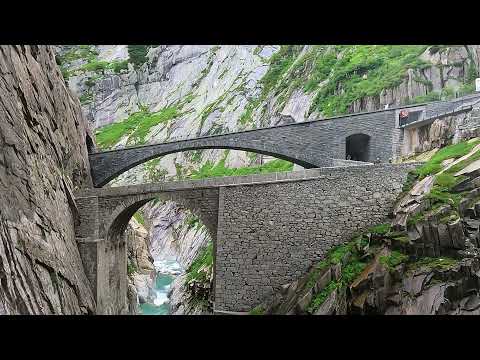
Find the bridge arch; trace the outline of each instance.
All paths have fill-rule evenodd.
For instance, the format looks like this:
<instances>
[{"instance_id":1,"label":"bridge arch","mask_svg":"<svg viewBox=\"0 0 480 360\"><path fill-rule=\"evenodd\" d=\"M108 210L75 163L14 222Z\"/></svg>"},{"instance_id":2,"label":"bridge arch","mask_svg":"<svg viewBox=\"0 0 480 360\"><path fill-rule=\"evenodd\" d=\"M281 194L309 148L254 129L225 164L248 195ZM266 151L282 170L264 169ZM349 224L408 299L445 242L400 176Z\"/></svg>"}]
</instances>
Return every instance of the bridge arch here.
<instances>
[{"instance_id":1,"label":"bridge arch","mask_svg":"<svg viewBox=\"0 0 480 360\"><path fill-rule=\"evenodd\" d=\"M218 189L204 189L206 190L165 192L132 195L118 199L109 199L108 204L103 211L106 220L102 224L100 230L100 235L104 237L108 242L117 242L125 232L130 220L137 211L143 206L154 199L158 198L164 201L170 200L187 209L201 220L208 230L212 239L216 238L218 214Z\"/></svg>"},{"instance_id":2,"label":"bridge arch","mask_svg":"<svg viewBox=\"0 0 480 360\"><path fill-rule=\"evenodd\" d=\"M171 154L189 151L216 149L235 150L249 152L269 156L288 161L306 168L317 168L319 165L313 161L308 160L303 154L298 153L298 156L293 155L286 155L280 150L276 151L274 147L268 150L263 149L264 146L249 146L217 144L210 145L178 146L173 149L164 150L158 148L162 145L168 145L172 143L168 143L155 145L129 148L90 154L89 156L92 170L92 176L95 186L101 187L125 172L141 164L159 157Z\"/></svg>"},{"instance_id":3,"label":"bridge arch","mask_svg":"<svg viewBox=\"0 0 480 360\"><path fill-rule=\"evenodd\" d=\"M356 133L346 137L345 150L345 158L349 160L359 161L366 162L370 161L371 153L371 136L367 134L363 133Z\"/></svg>"},{"instance_id":4,"label":"bridge arch","mask_svg":"<svg viewBox=\"0 0 480 360\"><path fill-rule=\"evenodd\" d=\"M131 218L138 209L156 198L173 201L197 216L206 228L215 246L217 233L219 188L189 189L188 188L175 190L153 189L151 184L141 185L140 192L137 187L105 188L104 194L88 195L77 200L82 209L81 221L85 225L81 225L75 230L86 274L90 281L92 288L97 300L97 314L119 314L124 313L128 307L126 303L127 293L127 242L126 229ZM99 221L88 222L94 219Z\"/></svg>"}]
</instances>

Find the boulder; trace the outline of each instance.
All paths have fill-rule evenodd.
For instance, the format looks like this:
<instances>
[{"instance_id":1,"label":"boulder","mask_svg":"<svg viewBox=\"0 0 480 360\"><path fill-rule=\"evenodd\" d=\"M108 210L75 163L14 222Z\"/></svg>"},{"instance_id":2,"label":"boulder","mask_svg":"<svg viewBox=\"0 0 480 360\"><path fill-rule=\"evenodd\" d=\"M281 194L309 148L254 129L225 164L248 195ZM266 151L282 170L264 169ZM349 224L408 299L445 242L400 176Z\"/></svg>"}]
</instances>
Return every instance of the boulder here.
<instances>
[{"instance_id":1,"label":"boulder","mask_svg":"<svg viewBox=\"0 0 480 360\"><path fill-rule=\"evenodd\" d=\"M479 172L480 172L480 159L473 162L461 170L454 174L454 176L467 175L475 174Z\"/></svg>"},{"instance_id":2,"label":"boulder","mask_svg":"<svg viewBox=\"0 0 480 360\"><path fill-rule=\"evenodd\" d=\"M308 307L312 299L313 293L311 288L304 296L299 299L296 305L295 309L297 313L301 314L305 314Z\"/></svg>"}]
</instances>

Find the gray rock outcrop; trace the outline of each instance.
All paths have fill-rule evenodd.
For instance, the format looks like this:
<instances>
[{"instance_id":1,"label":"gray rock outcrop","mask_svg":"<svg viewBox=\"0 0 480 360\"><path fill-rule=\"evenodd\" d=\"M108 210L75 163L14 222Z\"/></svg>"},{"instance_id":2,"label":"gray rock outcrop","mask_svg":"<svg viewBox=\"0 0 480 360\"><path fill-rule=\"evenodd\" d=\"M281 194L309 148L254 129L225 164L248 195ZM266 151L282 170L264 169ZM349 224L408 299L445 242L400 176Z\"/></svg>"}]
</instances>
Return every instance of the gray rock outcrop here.
<instances>
[{"instance_id":1,"label":"gray rock outcrop","mask_svg":"<svg viewBox=\"0 0 480 360\"><path fill-rule=\"evenodd\" d=\"M0 312L7 314L89 314L95 312L95 304L88 280L85 275L75 239L74 227L76 210L72 190L91 185L86 145L87 127L77 98L71 95L56 64L53 50L47 46L23 46L0 46L0 281Z\"/></svg>"}]
</instances>

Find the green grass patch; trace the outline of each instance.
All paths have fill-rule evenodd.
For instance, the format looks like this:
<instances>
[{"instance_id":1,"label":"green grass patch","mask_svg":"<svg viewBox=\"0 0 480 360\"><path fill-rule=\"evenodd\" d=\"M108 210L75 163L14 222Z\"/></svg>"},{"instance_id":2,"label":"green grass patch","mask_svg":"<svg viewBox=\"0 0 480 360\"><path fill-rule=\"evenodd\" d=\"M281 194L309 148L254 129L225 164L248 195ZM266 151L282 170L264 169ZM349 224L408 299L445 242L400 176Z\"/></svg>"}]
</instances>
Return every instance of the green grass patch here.
<instances>
[{"instance_id":1,"label":"green grass patch","mask_svg":"<svg viewBox=\"0 0 480 360\"><path fill-rule=\"evenodd\" d=\"M332 264L337 264L341 262L345 257L346 256L352 252L354 248L354 244L353 242L349 242L349 243L338 246L334 248L327 253L327 257L328 261Z\"/></svg>"},{"instance_id":2,"label":"green grass patch","mask_svg":"<svg viewBox=\"0 0 480 360\"><path fill-rule=\"evenodd\" d=\"M116 73L118 74L126 70L128 70L128 60L124 60L122 61L114 61L110 64L110 68Z\"/></svg>"},{"instance_id":3,"label":"green grass patch","mask_svg":"<svg viewBox=\"0 0 480 360\"><path fill-rule=\"evenodd\" d=\"M274 54L270 59L270 64L269 68L267 72L260 81L260 84L262 84L262 92L260 97L263 101L274 87L275 88L284 75L292 65L300 52L302 51L303 45L282 45L279 51Z\"/></svg>"},{"instance_id":4,"label":"green grass patch","mask_svg":"<svg viewBox=\"0 0 480 360\"><path fill-rule=\"evenodd\" d=\"M212 269L213 265L213 243L209 242L207 246L202 250L193 262L188 269L186 273L186 278L185 282L188 283L193 280L199 282L204 282L208 281L207 277L207 272L203 271L198 271L205 268Z\"/></svg>"},{"instance_id":5,"label":"green grass patch","mask_svg":"<svg viewBox=\"0 0 480 360\"><path fill-rule=\"evenodd\" d=\"M344 286L349 286L360 274L366 267L367 263L354 259L354 260L346 264L342 269L342 274L340 279L340 283Z\"/></svg>"},{"instance_id":6,"label":"green grass patch","mask_svg":"<svg viewBox=\"0 0 480 360\"><path fill-rule=\"evenodd\" d=\"M363 45L336 46L336 52L342 54L341 59L334 59L327 65L331 65L331 70L328 77L328 83L320 89L313 101L309 112L318 111L327 116L333 116L347 113L353 102L367 96L378 96L382 90L398 86L406 77L407 68L420 68L429 66L418 57L426 50L427 46L421 45L408 45L404 46L392 45Z\"/></svg>"},{"instance_id":7,"label":"green grass patch","mask_svg":"<svg viewBox=\"0 0 480 360\"><path fill-rule=\"evenodd\" d=\"M276 172L291 171L293 168L293 163L284 160L278 159L269 162L259 166L255 166L238 168L229 168L225 167L225 158L214 165L210 161L205 164L198 170L193 171L189 178L194 179L200 179L213 177L232 176L240 176L254 174L258 174Z\"/></svg>"},{"instance_id":8,"label":"green grass patch","mask_svg":"<svg viewBox=\"0 0 480 360\"><path fill-rule=\"evenodd\" d=\"M479 160L480 158L480 151L477 151L467 159L463 160L457 164L454 165L444 172L447 174L454 174L458 172L466 167L475 161ZM476 145L480 143L480 139L472 142L472 144Z\"/></svg>"},{"instance_id":9,"label":"green grass patch","mask_svg":"<svg viewBox=\"0 0 480 360\"><path fill-rule=\"evenodd\" d=\"M380 224L370 228L369 230L368 228L368 232L375 234L383 235L388 233L390 231L391 227L392 226L388 223L383 223L385 224Z\"/></svg>"},{"instance_id":10,"label":"green grass patch","mask_svg":"<svg viewBox=\"0 0 480 360\"><path fill-rule=\"evenodd\" d=\"M480 143L480 140L470 142L466 141L453 145L449 145L441 149L436 153L432 157L429 161L415 170L416 174L418 175L420 180L429 175L434 174L438 172L442 169L442 162L448 159L456 159L461 157L469 153L476 145Z\"/></svg>"},{"instance_id":11,"label":"green grass patch","mask_svg":"<svg viewBox=\"0 0 480 360\"><path fill-rule=\"evenodd\" d=\"M312 313L314 313L325 301L330 295L330 294L338 288L339 284L335 281L330 281L324 289L315 295L312 299L312 300L307 309L307 312Z\"/></svg>"},{"instance_id":12,"label":"green grass patch","mask_svg":"<svg viewBox=\"0 0 480 360\"><path fill-rule=\"evenodd\" d=\"M416 261L409 264L408 266L409 270L414 270L422 268L434 269L443 270L449 270L458 264L458 260L446 257L430 258L432 257L423 257Z\"/></svg>"},{"instance_id":13,"label":"green grass patch","mask_svg":"<svg viewBox=\"0 0 480 360\"><path fill-rule=\"evenodd\" d=\"M340 279L337 281L331 281L324 289L314 296L307 310L308 312L312 313L317 310L322 303L327 299L331 292L338 288L349 286L360 274L367 267L367 261L360 259L359 242L363 241L362 237L358 237L348 243L337 246L328 252L326 258L317 264L309 276L309 278L306 284L306 288L309 289L313 287L318 279L319 275L327 266L341 263L344 259L348 259L344 265L342 266Z\"/></svg>"},{"instance_id":14,"label":"green grass patch","mask_svg":"<svg viewBox=\"0 0 480 360\"><path fill-rule=\"evenodd\" d=\"M83 93L79 98L80 103L83 105L90 103L92 100L93 102L93 95L90 91L86 91L88 92Z\"/></svg>"},{"instance_id":15,"label":"green grass patch","mask_svg":"<svg viewBox=\"0 0 480 360\"><path fill-rule=\"evenodd\" d=\"M138 112L131 114L126 120L108 125L98 129L96 133L96 141L100 148L105 149L109 149L120 141L124 136L128 136L127 145L133 145L144 144L146 135L147 135L152 127L161 123L165 123L180 115L176 107L168 107L158 111L160 112L151 113L144 108Z\"/></svg>"},{"instance_id":16,"label":"green grass patch","mask_svg":"<svg viewBox=\"0 0 480 360\"><path fill-rule=\"evenodd\" d=\"M379 262L383 265L384 265L390 270L394 269L394 268L402 263L406 262L409 258L409 256L402 253L398 251L392 251L390 255L386 256L380 256L379 258Z\"/></svg>"},{"instance_id":17,"label":"green grass patch","mask_svg":"<svg viewBox=\"0 0 480 360\"><path fill-rule=\"evenodd\" d=\"M93 72L102 72L110 68L111 63L107 61L93 60L89 62L80 67L80 70L86 72L90 71Z\"/></svg>"},{"instance_id":18,"label":"green grass patch","mask_svg":"<svg viewBox=\"0 0 480 360\"><path fill-rule=\"evenodd\" d=\"M143 227L145 224L145 222L143 214L140 210L136 212L133 216L137 222L141 224Z\"/></svg>"},{"instance_id":19,"label":"green grass patch","mask_svg":"<svg viewBox=\"0 0 480 360\"><path fill-rule=\"evenodd\" d=\"M187 229L196 228L197 230L202 226L199 218L193 214L189 214L186 219Z\"/></svg>"},{"instance_id":20,"label":"green grass patch","mask_svg":"<svg viewBox=\"0 0 480 360\"><path fill-rule=\"evenodd\" d=\"M136 69L142 66L147 60L147 56L148 50L154 45L128 45L128 47L129 61L133 64L135 69Z\"/></svg>"},{"instance_id":21,"label":"green grass patch","mask_svg":"<svg viewBox=\"0 0 480 360\"><path fill-rule=\"evenodd\" d=\"M136 267L131 263L129 261L127 264L127 275L131 275L137 271Z\"/></svg>"},{"instance_id":22,"label":"green grass patch","mask_svg":"<svg viewBox=\"0 0 480 360\"><path fill-rule=\"evenodd\" d=\"M265 310L263 306L261 305L259 305L255 307L249 312L249 315L263 315L265 314Z\"/></svg>"}]
</instances>

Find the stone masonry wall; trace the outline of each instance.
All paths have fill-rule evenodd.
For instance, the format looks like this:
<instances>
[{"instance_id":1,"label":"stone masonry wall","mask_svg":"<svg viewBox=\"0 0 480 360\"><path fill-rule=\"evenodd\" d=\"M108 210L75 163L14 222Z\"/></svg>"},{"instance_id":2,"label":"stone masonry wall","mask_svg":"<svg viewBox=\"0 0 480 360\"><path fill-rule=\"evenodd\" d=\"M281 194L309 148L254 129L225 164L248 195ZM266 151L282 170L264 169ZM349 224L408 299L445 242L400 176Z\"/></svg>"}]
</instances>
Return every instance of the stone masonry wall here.
<instances>
[{"instance_id":1,"label":"stone masonry wall","mask_svg":"<svg viewBox=\"0 0 480 360\"><path fill-rule=\"evenodd\" d=\"M407 173L416 165L384 165L315 169L320 174L316 178L289 182L281 182L265 184L229 186L220 189L219 200L219 216L216 249L215 311L247 311L271 294L275 287L292 281L304 274L312 264L322 259L329 249L350 239L354 232L385 221L393 206L393 201L400 192Z\"/></svg>"}]
</instances>

